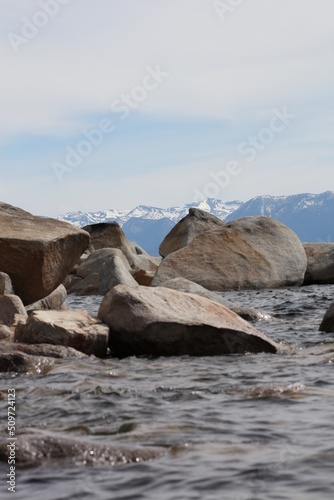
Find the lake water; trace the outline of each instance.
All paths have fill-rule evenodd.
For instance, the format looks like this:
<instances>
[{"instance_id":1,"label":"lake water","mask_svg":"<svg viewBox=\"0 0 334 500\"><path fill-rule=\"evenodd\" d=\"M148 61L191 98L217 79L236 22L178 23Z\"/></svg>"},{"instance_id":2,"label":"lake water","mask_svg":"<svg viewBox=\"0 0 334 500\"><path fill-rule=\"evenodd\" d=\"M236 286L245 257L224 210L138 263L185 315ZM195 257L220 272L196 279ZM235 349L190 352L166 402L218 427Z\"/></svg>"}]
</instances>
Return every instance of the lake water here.
<instances>
[{"instance_id":1,"label":"lake water","mask_svg":"<svg viewBox=\"0 0 334 500\"><path fill-rule=\"evenodd\" d=\"M2 375L2 391L12 386L16 388L18 428L39 429L96 442L136 446L157 446L165 448L166 453L160 458L148 462L113 467L65 466L60 462L50 462L43 465L17 469L17 494L6 494L5 476L9 465L0 464L0 498L46 500L74 499L123 500L278 500L334 499L334 334L319 333L318 328L325 311L334 297L334 286L313 286L303 288L225 293L225 297L237 304L254 307L273 314L273 318L256 324L257 328L273 339L292 346L288 353L274 355L266 354L193 358L189 357L148 359L144 358L71 360L58 363L45 375ZM97 311L101 297L70 297L67 306Z\"/></svg>"}]
</instances>

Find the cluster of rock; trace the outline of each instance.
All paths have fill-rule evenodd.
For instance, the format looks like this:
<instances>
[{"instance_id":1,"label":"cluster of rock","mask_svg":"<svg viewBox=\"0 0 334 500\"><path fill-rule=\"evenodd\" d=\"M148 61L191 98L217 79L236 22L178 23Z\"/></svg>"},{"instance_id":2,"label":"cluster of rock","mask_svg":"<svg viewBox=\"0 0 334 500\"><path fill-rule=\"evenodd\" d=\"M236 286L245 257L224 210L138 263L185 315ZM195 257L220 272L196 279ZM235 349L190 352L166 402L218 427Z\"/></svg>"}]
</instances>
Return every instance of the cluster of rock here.
<instances>
[{"instance_id":1,"label":"cluster of rock","mask_svg":"<svg viewBox=\"0 0 334 500\"><path fill-rule=\"evenodd\" d=\"M247 322L267 318L262 312L234 306L216 291L286 287L317 283L334 283L334 244L309 243L303 245L294 232L281 223L269 217L246 217L226 224L219 219L198 209L190 209L188 215L178 223L166 237L160 247L161 257L152 257L141 248L128 240L117 223L97 224L78 229L64 222L34 216L20 209L0 202L0 371L28 371L34 356L47 368L49 358L55 358L93 355L103 357L112 354L117 356L140 355L192 355L196 356L254 352L277 352L281 347ZM69 311L64 305L67 294L101 295L101 303L97 318L84 311ZM325 317L321 328L326 331L334 331L334 304Z\"/></svg>"}]
</instances>

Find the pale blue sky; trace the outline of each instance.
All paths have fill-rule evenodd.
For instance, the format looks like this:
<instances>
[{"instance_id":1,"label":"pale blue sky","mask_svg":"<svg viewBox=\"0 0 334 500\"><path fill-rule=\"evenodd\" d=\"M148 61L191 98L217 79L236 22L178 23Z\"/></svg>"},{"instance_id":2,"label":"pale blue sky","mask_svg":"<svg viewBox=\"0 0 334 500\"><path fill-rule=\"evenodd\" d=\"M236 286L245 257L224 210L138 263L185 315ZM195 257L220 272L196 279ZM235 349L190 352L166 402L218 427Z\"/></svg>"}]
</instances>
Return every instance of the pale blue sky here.
<instances>
[{"instance_id":1,"label":"pale blue sky","mask_svg":"<svg viewBox=\"0 0 334 500\"><path fill-rule=\"evenodd\" d=\"M334 188L333 157L334 120L333 116L334 61L333 0L249 0L239 1L186 0L0 0L1 109L0 120L0 200L39 214L54 216L72 210L92 211L113 208L132 208L139 204L167 207L194 201L199 194L215 196L226 201L237 199L245 200L260 194L290 194L300 192L319 192ZM238 173L222 184L213 181L214 174L222 178L230 161L238 163ZM69 151L75 151L80 160L76 167L65 161ZM91 133L102 124L107 123L109 132Z\"/></svg>"}]
</instances>

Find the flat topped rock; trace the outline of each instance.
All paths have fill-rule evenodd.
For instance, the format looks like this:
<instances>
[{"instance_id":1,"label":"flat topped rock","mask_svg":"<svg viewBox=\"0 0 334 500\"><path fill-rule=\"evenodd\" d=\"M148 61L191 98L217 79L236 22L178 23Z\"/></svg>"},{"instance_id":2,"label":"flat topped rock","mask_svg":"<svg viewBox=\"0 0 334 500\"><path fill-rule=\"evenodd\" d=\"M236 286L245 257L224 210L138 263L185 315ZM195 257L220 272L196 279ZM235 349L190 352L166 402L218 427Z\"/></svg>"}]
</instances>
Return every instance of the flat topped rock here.
<instances>
[{"instance_id":1,"label":"flat topped rock","mask_svg":"<svg viewBox=\"0 0 334 500\"><path fill-rule=\"evenodd\" d=\"M277 352L279 346L237 315L222 305L199 296L161 287L153 288L140 286L133 288L123 285L118 285L104 297L97 315L110 327L109 347L118 356L139 355L156 355L160 356L189 355L199 356L242 353L251 352Z\"/></svg>"},{"instance_id":2,"label":"flat topped rock","mask_svg":"<svg viewBox=\"0 0 334 500\"><path fill-rule=\"evenodd\" d=\"M103 357L107 354L108 336L109 332L108 327L89 315L86 311L75 310L47 311L37 310L30 314L26 323L20 323L17 327L15 333L15 341L33 344L42 343L72 347L88 355L93 354L97 356Z\"/></svg>"},{"instance_id":3,"label":"flat topped rock","mask_svg":"<svg viewBox=\"0 0 334 500\"><path fill-rule=\"evenodd\" d=\"M79 259L84 250L89 246L90 238L88 233L67 223L49 218L37 217L25 211L7 204L0 202L0 271L7 273L10 277L16 294L19 295L25 305L30 304L47 296L60 285Z\"/></svg>"}]
</instances>

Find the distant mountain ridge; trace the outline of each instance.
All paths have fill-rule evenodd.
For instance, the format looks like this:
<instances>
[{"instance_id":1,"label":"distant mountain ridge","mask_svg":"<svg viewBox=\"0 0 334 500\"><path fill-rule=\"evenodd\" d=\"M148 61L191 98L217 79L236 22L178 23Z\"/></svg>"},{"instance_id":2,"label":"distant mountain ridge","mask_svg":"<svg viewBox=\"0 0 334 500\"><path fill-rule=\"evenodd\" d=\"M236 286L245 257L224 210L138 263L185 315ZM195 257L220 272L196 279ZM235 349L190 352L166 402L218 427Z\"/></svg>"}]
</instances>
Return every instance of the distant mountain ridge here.
<instances>
[{"instance_id":1,"label":"distant mountain ridge","mask_svg":"<svg viewBox=\"0 0 334 500\"><path fill-rule=\"evenodd\" d=\"M166 209L155 207L140 205L130 210L118 210L112 209L104 211L82 213L82 211L70 212L60 216L56 219L68 222L78 227L82 227L89 224L114 221L122 226L132 218L136 219L159 220L166 218L176 223L182 218L187 215L190 207L195 207L206 211L222 219L226 218L229 214L241 206L243 202L239 201L223 202L223 201L210 198L200 202L187 204L181 206L166 208Z\"/></svg>"},{"instance_id":2,"label":"distant mountain ridge","mask_svg":"<svg viewBox=\"0 0 334 500\"><path fill-rule=\"evenodd\" d=\"M210 198L203 201L165 209L161 208L141 205L131 210L121 210L113 209L102 211L84 213L80 211L67 213L56 218L70 223L78 227L97 223L115 221L122 226L124 232L129 239L135 242L152 255L158 255L159 245L166 235L178 221L187 215L190 207L195 207L206 211L226 221L247 216L264 215L270 216L282 222L295 231L302 241L330 242L334 240L334 191L329 191L319 194L306 193L287 196L260 196L253 198L246 202L236 201L226 202Z\"/></svg>"},{"instance_id":3,"label":"distant mountain ridge","mask_svg":"<svg viewBox=\"0 0 334 500\"><path fill-rule=\"evenodd\" d=\"M328 191L318 194L312 194L308 193L285 196L262 196L256 197L244 203L237 209L226 217L227 222L234 219L248 216L261 215L266 215L274 218L285 224L297 233L300 239L304 242L330 242L334 241L334 191Z\"/></svg>"}]
</instances>

